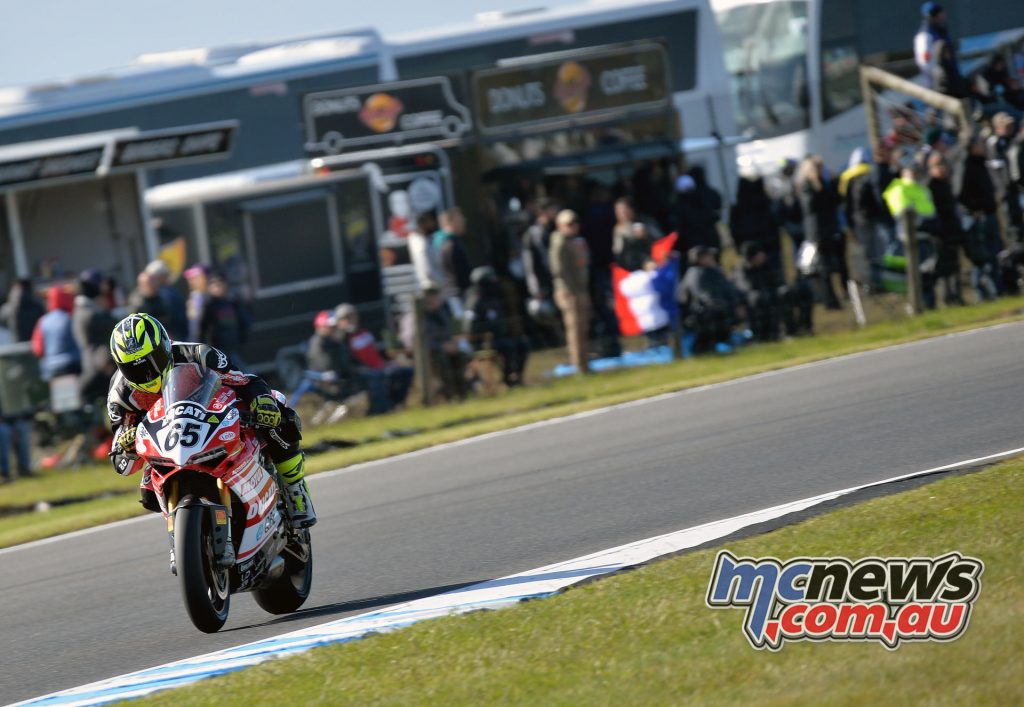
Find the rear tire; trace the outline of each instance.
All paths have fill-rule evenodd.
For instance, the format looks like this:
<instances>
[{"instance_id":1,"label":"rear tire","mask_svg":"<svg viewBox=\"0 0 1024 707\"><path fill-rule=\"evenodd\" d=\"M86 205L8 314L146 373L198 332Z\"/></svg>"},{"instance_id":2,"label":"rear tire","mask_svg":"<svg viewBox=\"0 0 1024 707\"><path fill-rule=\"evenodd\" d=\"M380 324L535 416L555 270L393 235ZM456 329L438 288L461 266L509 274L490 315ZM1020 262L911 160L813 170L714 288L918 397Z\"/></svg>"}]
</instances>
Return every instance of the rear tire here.
<instances>
[{"instance_id":1,"label":"rear tire","mask_svg":"<svg viewBox=\"0 0 1024 707\"><path fill-rule=\"evenodd\" d=\"M228 571L217 566L213 553L213 538L209 512L202 506L188 506L178 509L175 514L174 535L175 558L185 606L192 622L199 630L208 633L215 633L223 626L228 617L230 602L230 592Z\"/></svg>"},{"instance_id":2,"label":"rear tire","mask_svg":"<svg viewBox=\"0 0 1024 707\"><path fill-rule=\"evenodd\" d=\"M285 561L285 568L283 574L268 586L253 590L254 599L259 606L271 614L287 614L295 611L306 601L311 590L313 563L309 530L302 533L306 558L304 562L292 555L289 549L301 553L301 548L291 544L283 551L282 556Z\"/></svg>"}]
</instances>

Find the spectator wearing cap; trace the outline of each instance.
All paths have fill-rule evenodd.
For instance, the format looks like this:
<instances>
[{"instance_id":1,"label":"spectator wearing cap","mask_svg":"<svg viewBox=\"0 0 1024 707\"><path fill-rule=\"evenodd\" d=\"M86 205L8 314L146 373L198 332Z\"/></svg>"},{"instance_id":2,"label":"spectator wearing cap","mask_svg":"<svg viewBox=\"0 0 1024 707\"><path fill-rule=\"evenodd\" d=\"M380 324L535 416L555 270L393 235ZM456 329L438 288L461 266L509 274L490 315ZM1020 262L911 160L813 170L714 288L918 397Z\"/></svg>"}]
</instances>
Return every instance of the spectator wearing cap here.
<instances>
[{"instance_id":1,"label":"spectator wearing cap","mask_svg":"<svg viewBox=\"0 0 1024 707\"><path fill-rule=\"evenodd\" d=\"M352 355L349 349L342 340L342 334L337 325L337 320L332 311L324 310L318 313L314 320L314 333L308 341L306 356L307 369L321 375L315 387L316 392L328 400L340 402L360 391L361 386Z\"/></svg>"},{"instance_id":2,"label":"spectator wearing cap","mask_svg":"<svg viewBox=\"0 0 1024 707\"><path fill-rule=\"evenodd\" d=\"M200 325L208 294L208 279L210 271L206 265L199 263L185 270L184 276L189 288L189 293L186 303L186 314L188 322L188 335L190 341L200 341Z\"/></svg>"},{"instance_id":3,"label":"spectator wearing cap","mask_svg":"<svg viewBox=\"0 0 1024 707\"><path fill-rule=\"evenodd\" d=\"M514 331L510 324L513 313L511 305L506 297L494 268L482 265L471 272L471 286L467 292L464 330L476 351L495 350L502 358L503 381L510 387L521 384L529 350L525 337Z\"/></svg>"},{"instance_id":4,"label":"spectator wearing cap","mask_svg":"<svg viewBox=\"0 0 1024 707\"><path fill-rule=\"evenodd\" d=\"M208 290L199 324L199 341L209 344L223 351L237 367L244 368L245 364L242 350L247 339L250 323L247 313L240 303L231 294L225 277L219 273L212 273L208 279Z\"/></svg>"},{"instance_id":5,"label":"spectator wearing cap","mask_svg":"<svg viewBox=\"0 0 1024 707\"><path fill-rule=\"evenodd\" d=\"M586 243L580 236L580 221L575 211L563 210L558 213L555 224L556 228L552 235L549 254L556 303L562 313L570 361L579 374L589 371L587 350L591 306L589 295L588 264L589 256Z\"/></svg>"},{"instance_id":6,"label":"spectator wearing cap","mask_svg":"<svg viewBox=\"0 0 1024 707\"><path fill-rule=\"evenodd\" d=\"M188 333L188 324L185 300L182 295L170 282L170 269L163 260L158 259L150 262L144 270L151 278L166 311L166 319L161 319L173 339L183 339Z\"/></svg>"},{"instance_id":7,"label":"spectator wearing cap","mask_svg":"<svg viewBox=\"0 0 1024 707\"><path fill-rule=\"evenodd\" d=\"M675 199L672 210L673 224L678 235L674 249L681 253L690 247L699 246L721 248L720 239L717 227L721 209L721 197L714 190L707 186L702 190L691 173L678 176L675 185ZM680 263L686 263L683 258Z\"/></svg>"},{"instance_id":8,"label":"spectator wearing cap","mask_svg":"<svg viewBox=\"0 0 1024 707\"><path fill-rule=\"evenodd\" d=\"M7 301L0 308L0 324L4 325L9 330L14 342L23 342L31 339L36 323L45 314L46 309L33 292L32 281L27 278L20 278L15 281L10 290Z\"/></svg>"},{"instance_id":9,"label":"spectator wearing cap","mask_svg":"<svg viewBox=\"0 0 1024 707\"><path fill-rule=\"evenodd\" d=\"M414 368L389 361L381 351L373 334L368 330L360 327L359 314L355 306L345 303L338 306L333 312L342 341L346 344L361 377L366 386L371 402L370 414L386 413L405 403L414 375Z\"/></svg>"},{"instance_id":10,"label":"spectator wearing cap","mask_svg":"<svg viewBox=\"0 0 1024 707\"><path fill-rule=\"evenodd\" d=\"M72 313L74 306L74 295L69 288L62 286L52 286L47 293L48 312L37 323L31 336L33 353L40 361L40 373L43 380L48 381L63 375L75 375L81 373L81 356L72 330Z\"/></svg>"},{"instance_id":11,"label":"spectator wearing cap","mask_svg":"<svg viewBox=\"0 0 1024 707\"><path fill-rule=\"evenodd\" d=\"M883 225L887 214L880 194L876 189L869 152L864 148L856 148L851 154L847 169L840 175L839 186L839 194L843 198L847 217L857 242L862 250L867 261L869 270L869 281L865 283L876 289L881 286L881 276L886 242Z\"/></svg>"},{"instance_id":12,"label":"spectator wearing cap","mask_svg":"<svg viewBox=\"0 0 1024 707\"><path fill-rule=\"evenodd\" d=\"M79 388L83 401L90 402L100 398L105 398L110 378L114 371L114 365L109 350L109 340L115 321L105 306L101 289L102 275L98 270L88 270L81 273L78 283L78 293L75 298L72 319L73 334L81 356L82 373L79 380Z\"/></svg>"},{"instance_id":13,"label":"spectator wearing cap","mask_svg":"<svg viewBox=\"0 0 1024 707\"><path fill-rule=\"evenodd\" d=\"M921 5L922 24L913 39L914 55L915 61L928 87L933 87L933 71L938 61L938 54L936 50L936 44L941 41L945 42L950 45L953 55L953 62L958 74L960 69L956 63L956 48L949 34L945 10L939 2L929 1Z\"/></svg>"}]
</instances>

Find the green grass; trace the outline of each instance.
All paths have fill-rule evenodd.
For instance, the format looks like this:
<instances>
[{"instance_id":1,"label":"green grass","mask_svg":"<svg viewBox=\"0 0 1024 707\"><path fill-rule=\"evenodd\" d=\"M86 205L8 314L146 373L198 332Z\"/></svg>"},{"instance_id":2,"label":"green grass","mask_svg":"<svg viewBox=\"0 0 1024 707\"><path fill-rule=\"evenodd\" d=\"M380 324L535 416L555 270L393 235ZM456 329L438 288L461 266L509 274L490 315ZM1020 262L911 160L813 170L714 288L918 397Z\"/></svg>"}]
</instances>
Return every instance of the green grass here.
<instances>
[{"instance_id":1,"label":"green grass","mask_svg":"<svg viewBox=\"0 0 1024 707\"><path fill-rule=\"evenodd\" d=\"M122 519L141 514L141 507L138 502L139 494L130 487L127 494L114 497L100 498L76 504L58 507L46 512L36 512L0 517L0 536L4 539L5 547ZM122 478L122 488L125 483Z\"/></svg>"},{"instance_id":2,"label":"green grass","mask_svg":"<svg viewBox=\"0 0 1024 707\"><path fill-rule=\"evenodd\" d=\"M1021 318L1024 298L1015 298L963 308L944 309L915 318L904 318L878 323L859 330L838 332L746 348L729 357L707 356L660 366L609 372L594 376L542 382L495 397L430 408L418 407L387 416L344 421L337 425L306 430L304 444L309 445L326 438L344 438L360 445L311 457L307 468L314 473L411 451L480 434L609 405L841 355ZM0 487L0 508L20 507L40 501L132 490L135 482L114 475L104 464L74 470L45 471L40 477ZM34 524L36 535L17 532L17 542L0 526L0 547L55 533L47 523ZM143 512L138 505L121 506L122 518ZM84 513L77 527L87 527L96 522L92 513ZM68 524L75 513L69 509L83 504L68 506ZM402 437L394 434L412 430L416 432Z\"/></svg>"},{"instance_id":3,"label":"green grass","mask_svg":"<svg viewBox=\"0 0 1024 707\"><path fill-rule=\"evenodd\" d=\"M149 698L147 705L222 705L275 704L286 694L288 704L557 705L682 704L1024 704L1024 543L1024 461L1014 460L975 474L949 478L900 494L876 499L768 533L724 545L738 556L891 556L937 555L956 550L986 562L981 589L967 633L953 643L904 644L894 653L877 644L787 643L779 653L752 650L741 633L742 611L707 609L704 598L717 548L680 556L508 609L433 620L354 643L323 648Z\"/></svg>"}]
</instances>

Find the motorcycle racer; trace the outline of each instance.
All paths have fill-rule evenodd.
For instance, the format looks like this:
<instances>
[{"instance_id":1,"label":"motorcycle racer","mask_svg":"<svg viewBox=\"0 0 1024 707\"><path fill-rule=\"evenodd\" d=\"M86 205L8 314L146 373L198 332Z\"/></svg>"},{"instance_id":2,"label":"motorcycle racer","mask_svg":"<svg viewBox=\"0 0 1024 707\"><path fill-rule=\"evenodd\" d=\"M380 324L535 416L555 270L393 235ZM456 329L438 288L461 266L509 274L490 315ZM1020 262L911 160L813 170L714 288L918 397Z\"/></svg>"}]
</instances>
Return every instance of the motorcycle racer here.
<instances>
[{"instance_id":1,"label":"motorcycle racer","mask_svg":"<svg viewBox=\"0 0 1024 707\"><path fill-rule=\"evenodd\" d=\"M304 477L304 454L300 448L301 424L297 414L276 398L267 383L257 376L234 370L227 356L219 350L207 344L171 341L163 325L148 313L134 313L128 315L115 326L110 339L110 351L117 368L108 390L107 409L114 440L109 456L116 472L127 477L146 465L135 452L135 440L137 425L153 404L160 399L164 381L174 364L195 363L218 374L223 384L233 388L241 401L249 405L255 425L264 433L266 452L286 484L286 498L291 510L292 525L298 529L315 525L317 518ZM153 492L148 489L148 472L141 483L142 503L148 510L159 511Z\"/></svg>"}]
</instances>

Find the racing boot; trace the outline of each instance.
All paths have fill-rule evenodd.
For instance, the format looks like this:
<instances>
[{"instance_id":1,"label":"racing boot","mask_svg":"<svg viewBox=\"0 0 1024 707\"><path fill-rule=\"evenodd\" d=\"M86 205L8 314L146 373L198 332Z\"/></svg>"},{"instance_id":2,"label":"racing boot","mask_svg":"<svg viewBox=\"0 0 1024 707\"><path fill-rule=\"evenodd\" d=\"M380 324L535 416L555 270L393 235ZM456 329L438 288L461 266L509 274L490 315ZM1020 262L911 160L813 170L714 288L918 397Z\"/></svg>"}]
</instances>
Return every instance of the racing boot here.
<instances>
[{"instance_id":1,"label":"racing boot","mask_svg":"<svg viewBox=\"0 0 1024 707\"><path fill-rule=\"evenodd\" d=\"M294 529L308 528L316 524L317 518L312 502L308 487L304 479L304 454L300 453L276 466L286 486L286 496L291 513L291 524Z\"/></svg>"}]
</instances>

